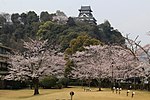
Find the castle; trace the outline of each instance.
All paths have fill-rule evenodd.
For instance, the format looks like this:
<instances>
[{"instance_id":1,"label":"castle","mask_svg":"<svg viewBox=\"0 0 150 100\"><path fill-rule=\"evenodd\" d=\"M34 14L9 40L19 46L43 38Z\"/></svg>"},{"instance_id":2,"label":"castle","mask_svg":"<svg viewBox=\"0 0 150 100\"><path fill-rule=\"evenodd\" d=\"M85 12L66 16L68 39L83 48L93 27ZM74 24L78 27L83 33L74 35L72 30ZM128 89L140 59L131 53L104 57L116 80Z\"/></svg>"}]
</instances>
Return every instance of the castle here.
<instances>
[{"instance_id":1,"label":"castle","mask_svg":"<svg viewBox=\"0 0 150 100\"><path fill-rule=\"evenodd\" d=\"M79 8L79 13L78 17L75 18L76 21L85 22L87 22L91 24L96 24L96 20L93 16L92 11L90 6L81 6L80 10Z\"/></svg>"}]
</instances>

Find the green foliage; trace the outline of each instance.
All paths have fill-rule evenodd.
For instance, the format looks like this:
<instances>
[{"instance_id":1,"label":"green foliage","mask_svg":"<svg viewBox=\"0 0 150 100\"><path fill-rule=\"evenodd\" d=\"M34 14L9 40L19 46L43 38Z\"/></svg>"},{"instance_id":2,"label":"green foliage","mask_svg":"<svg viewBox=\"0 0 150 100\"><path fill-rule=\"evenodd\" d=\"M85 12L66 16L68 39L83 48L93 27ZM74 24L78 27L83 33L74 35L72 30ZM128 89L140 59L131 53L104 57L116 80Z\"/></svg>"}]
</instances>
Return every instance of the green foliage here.
<instances>
[{"instance_id":1,"label":"green foliage","mask_svg":"<svg viewBox=\"0 0 150 100\"><path fill-rule=\"evenodd\" d=\"M44 78L40 81L40 85L44 88L50 88L55 87L58 80L56 77L52 76L49 76Z\"/></svg>"},{"instance_id":2,"label":"green foliage","mask_svg":"<svg viewBox=\"0 0 150 100\"><path fill-rule=\"evenodd\" d=\"M62 25L52 21L53 16L56 16L56 14L50 14L47 12L41 12L40 17L33 11L28 11L30 12L18 14L20 13L15 13L11 15L11 21L10 20L10 15L8 14L0 14L0 42L9 47L17 49L22 50L22 43L20 42L23 38L23 40L27 40L29 38L36 38L38 37L42 39L48 39L48 42L50 47L58 49L58 47L61 52L67 51L69 55L77 51L82 51L84 46L91 44L89 45L95 45L94 43L98 40L105 44L114 44L112 43L119 44L124 44L125 42L124 38L123 37L120 32L114 29L109 22L110 21L105 21L105 22L99 25L92 25L88 23L84 22L76 22L73 17L69 17L67 23ZM84 36L82 35L86 35L92 38L90 39L86 39L82 37L82 38L75 41L79 36Z\"/></svg>"},{"instance_id":3,"label":"green foliage","mask_svg":"<svg viewBox=\"0 0 150 100\"><path fill-rule=\"evenodd\" d=\"M2 15L4 14L0 14L0 26L4 25L6 22L6 18Z\"/></svg>"},{"instance_id":4,"label":"green foliage","mask_svg":"<svg viewBox=\"0 0 150 100\"><path fill-rule=\"evenodd\" d=\"M65 88L68 87L69 83L69 79L64 77L64 78L59 79L58 84L59 82L58 86L60 86L61 83Z\"/></svg>"},{"instance_id":5,"label":"green foliage","mask_svg":"<svg viewBox=\"0 0 150 100\"><path fill-rule=\"evenodd\" d=\"M47 12L42 11L44 12L41 12L40 16L40 20L41 22L52 21L52 17L56 14L50 14L46 11Z\"/></svg>"},{"instance_id":6,"label":"green foliage","mask_svg":"<svg viewBox=\"0 0 150 100\"><path fill-rule=\"evenodd\" d=\"M111 28L111 23L110 25L109 21L106 20L105 22L99 25L98 24L100 38L102 42L106 43L107 44L115 44L113 43L117 44L121 45L119 44L124 44L125 43L125 39L124 38L118 30L114 30L112 26Z\"/></svg>"},{"instance_id":7,"label":"green foliage","mask_svg":"<svg viewBox=\"0 0 150 100\"><path fill-rule=\"evenodd\" d=\"M8 80L10 81L6 80L8 81L5 80L5 84L8 84L3 88L8 89L20 89L28 87L26 86L28 85L24 82L20 81L14 81L10 80L12 81Z\"/></svg>"},{"instance_id":8,"label":"green foliage","mask_svg":"<svg viewBox=\"0 0 150 100\"><path fill-rule=\"evenodd\" d=\"M21 21L25 26L27 23L27 14L23 13L19 16L21 17Z\"/></svg>"},{"instance_id":9,"label":"green foliage","mask_svg":"<svg viewBox=\"0 0 150 100\"><path fill-rule=\"evenodd\" d=\"M58 40L60 35L59 34L64 30L62 25L59 25L53 22L49 21L46 22L42 25L40 27L37 33L38 37L41 37L43 39L48 39L49 46L50 44L51 46L54 45L58 44Z\"/></svg>"},{"instance_id":10,"label":"green foliage","mask_svg":"<svg viewBox=\"0 0 150 100\"><path fill-rule=\"evenodd\" d=\"M30 24L32 24L34 22L39 22L39 18L35 12L34 11L30 11L27 13L27 17L26 20L27 18L27 23Z\"/></svg>"},{"instance_id":11,"label":"green foliage","mask_svg":"<svg viewBox=\"0 0 150 100\"><path fill-rule=\"evenodd\" d=\"M1 30L0 28L0 42L7 46L12 47L10 48L14 48L21 51L23 50L23 46L22 42L19 42L23 39L25 40L29 38L29 37L32 38L36 38L36 34L39 28L39 26L41 23L39 22L39 18L35 12L33 11L28 11L30 12L20 14L16 13L12 14L11 17L11 21L13 22L5 22L5 25L4 23ZM4 19L7 20L9 19ZM1 21L1 17L0 19Z\"/></svg>"},{"instance_id":12,"label":"green foliage","mask_svg":"<svg viewBox=\"0 0 150 100\"><path fill-rule=\"evenodd\" d=\"M68 26L75 26L76 24L73 18L71 17L69 17L67 23Z\"/></svg>"},{"instance_id":13,"label":"green foliage","mask_svg":"<svg viewBox=\"0 0 150 100\"><path fill-rule=\"evenodd\" d=\"M84 46L97 45L101 44L102 43L98 40L90 37L86 35L82 35L84 36L79 36L75 39L71 40L69 48L67 48L65 52L67 52L65 53L70 55L73 54L77 51L84 51L84 49L85 51Z\"/></svg>"},{"instance_id":14,"label":"green foliage","mask_svg":"<svg viewBox=\"0 0 150 100\"><path fill-rule=\"evenodd\" d=\"M71 40L73 40L73 39L78 37L78 33L74 32L68 32L68 34L60 36L59 41L61 46L61 50L64 51L68 48Z\"/></svg>"},{"instance_id":15,"label":"green foliage","mask_svg":"<svg viewBox=\"0 0 150 100\"><path fill-rule=\"evenodd\" d=\"M11 15L11 19L14 24L19 24L20 22L19 17L21 16L17 13Z\"/></svg>"},{"instance_id":16,"label":"green foliage","mask_svg":"<svg viewBox=\"0 0 150 100\"><path fill-rule=\"evenodd\" d=\"M69 78L69 77L71 73L70 72L74 69L72 68L76 66L75 65L73 61L68 59L66 64L64 76L68 78Z\"/></svg>"}]
</instances>

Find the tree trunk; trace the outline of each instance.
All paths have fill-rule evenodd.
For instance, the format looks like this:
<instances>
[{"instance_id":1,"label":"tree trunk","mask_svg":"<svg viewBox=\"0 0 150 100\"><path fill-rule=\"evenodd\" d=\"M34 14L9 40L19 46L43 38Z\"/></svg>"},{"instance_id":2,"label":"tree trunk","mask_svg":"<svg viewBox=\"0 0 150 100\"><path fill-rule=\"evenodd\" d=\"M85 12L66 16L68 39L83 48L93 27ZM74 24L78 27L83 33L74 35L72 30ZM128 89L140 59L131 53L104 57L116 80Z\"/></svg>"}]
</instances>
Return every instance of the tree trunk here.
<instances>
[{"instance_id":1,"label":"tree trunk","mask_svg":"<svg viewBox=\"0 0 150 100\"><path fill-rule=\"evenodd\" d=\"M91 82L89 80L88 85L90 89L90 84Z\"/></svg>"},{"instance_id":2,"label":"tree trunk","mask_svg":"<svg viewBox=\"0 0 150 100\"><path fill-rule=\"evenodd\" d=\"M34 95L38 95L39 93L39 79L38 78L34 78L33 80L34 88Z\"/></svg>"},{"instance_id":3,"label":"tree trunk","mask_svg":"<svg viewBox=\"0 0 150 100\"><path fill-rule=\"evenodd\" d=\"M134 76L134 90L136 90L136 80Z\"/></svg>"},{"instance_id":4,"label":"tree trunk","mask_svg":"<svg viewBox=\"0 0 150 100\"><path fill-rule=\"evenodd\" d=\"M95 79L97 80L98 84L99 91L101 91L101 83L102 79L100 78Z\"/></svg>"},{"instance_id":5,"label":"tree trunk","mask_svg":"<svg viewBox=\"0 0 150 100\"><path fill-rule=\"evenodd\" d=\"M150 78L148 78L148 91L150 91Z\"/></svg>"},{"instance_id":6,"label":"tree trunk","mask_svg":"<svg viewBox=\"0 0 150 100\"><path fill-rule=\"evenodd\" d=\"M92 80L90 79L88 79L88 83L89 89L90 87Z\"/></svg>"},{"instance_id":7,"label":"tree trunk","mask_svg":"<svg viewBox=\"0 0 150 100\"><path fill-rule=\"evenodd\" d=\"M83 84L83 80L81 80L81 84L82 88L84 88Z\"/></svg>"},{"instance_id":8,"label":"tree trunk","mask_svg":"<svg viewBox=\"0 0 150 100\"><path fill-rule=\"evenodd\" d=\"M101 91L101 81L98 82L99 91Z\"/></svg>"}]
</instances>

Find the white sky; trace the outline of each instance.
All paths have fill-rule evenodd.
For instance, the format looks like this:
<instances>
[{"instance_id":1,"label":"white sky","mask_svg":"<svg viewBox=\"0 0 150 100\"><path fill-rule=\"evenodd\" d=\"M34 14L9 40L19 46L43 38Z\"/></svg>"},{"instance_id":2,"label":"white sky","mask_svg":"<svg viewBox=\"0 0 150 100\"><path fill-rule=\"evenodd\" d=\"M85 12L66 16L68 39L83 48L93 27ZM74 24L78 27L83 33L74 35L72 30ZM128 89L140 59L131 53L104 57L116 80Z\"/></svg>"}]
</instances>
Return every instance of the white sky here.
<instances>
[{"instance_id":1,"label":"white sky","mask_svg":"<svg viewBox=\"0 0 150 100\"><path fill-rule=\"evenodd\" d=\"M134 39L137 35L141 36L138 38L143 42L140 44L144 45L150 43L150 37L147 36L147 34L150 30L150 0L0 0L0 13L2 12L11 13L9 14L16 13L20 13L30 11L34 11L38 14L43 11L47 11L50 13L52 13L56 11L56 10L60 10L64 12L67 16L74 16L72 17L78 16L78 10L81 6L82 5L90 5L93 11L93 14L96 19L97 19L98 23L99 24L103 22L105 21L103 20L109 20L112 26L116 29L117 29L124 34L122 35L129 34L130 32L130 37Z\"/></svg>"}]
</instances>

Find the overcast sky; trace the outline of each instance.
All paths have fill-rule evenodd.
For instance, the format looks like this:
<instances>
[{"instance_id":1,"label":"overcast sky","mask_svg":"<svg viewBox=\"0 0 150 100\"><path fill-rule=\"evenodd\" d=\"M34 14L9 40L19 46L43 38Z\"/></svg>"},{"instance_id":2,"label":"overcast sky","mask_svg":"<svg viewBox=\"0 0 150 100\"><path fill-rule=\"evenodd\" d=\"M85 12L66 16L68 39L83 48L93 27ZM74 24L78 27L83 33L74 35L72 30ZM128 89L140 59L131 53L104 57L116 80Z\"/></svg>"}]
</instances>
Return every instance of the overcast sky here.
<instances>
[{"instance_id":1,"label":"overcast sky","mask_svg":"<svg viewBox=\"0 0 150 100\"><path fill-rule=\"evenodd\" d=\"M31 11L31 10L36 12L38 14L43 11L47 11L50 13L52 13L56 11L56 10L60 10L64 12L67 16L74 16L72 17L78 16L78 10L81 6L82 5L90 5L93 11L93 14L96 19L98 24L102 23L105 20L109 20L112 26L116 29L117 29L124 34L122 35L129 34L130 32L130 37L133 38L137 36L137 35L141 36L138 38L143 42L140 44L144 45L150 43L150 35L148 38L147 34L150 30L150 0L0 0L0 12L4 12L12 14L13 13L19 13Z\"/></svg>"}]
</instances>

